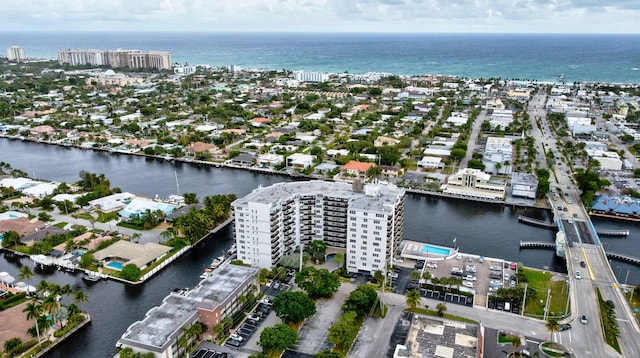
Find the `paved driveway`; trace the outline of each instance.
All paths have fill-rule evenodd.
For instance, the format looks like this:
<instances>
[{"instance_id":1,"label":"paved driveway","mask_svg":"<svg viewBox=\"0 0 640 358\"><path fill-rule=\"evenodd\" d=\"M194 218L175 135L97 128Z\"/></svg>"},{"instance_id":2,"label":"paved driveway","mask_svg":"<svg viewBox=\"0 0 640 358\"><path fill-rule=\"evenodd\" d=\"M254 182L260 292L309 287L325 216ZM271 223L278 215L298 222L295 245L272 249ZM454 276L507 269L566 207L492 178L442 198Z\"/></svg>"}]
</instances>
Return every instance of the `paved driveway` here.
<instances>
[{"instance_id":1,"label":"paved driveway","mask_svg":"<svg viewBox=\"0 0 640 358\"><path fill-rule=\"evenodd\" d=\"M299 340L291 350L308 354L315 354L320 351L332 348L334 345L329 342L328 337L329 328L342 316L342 306L348 296L357 286L350 283L343 283L331 299L320 300L316 302L317 306L316 314L305 321L299 331Z\"/></svg>"}]
</instances>

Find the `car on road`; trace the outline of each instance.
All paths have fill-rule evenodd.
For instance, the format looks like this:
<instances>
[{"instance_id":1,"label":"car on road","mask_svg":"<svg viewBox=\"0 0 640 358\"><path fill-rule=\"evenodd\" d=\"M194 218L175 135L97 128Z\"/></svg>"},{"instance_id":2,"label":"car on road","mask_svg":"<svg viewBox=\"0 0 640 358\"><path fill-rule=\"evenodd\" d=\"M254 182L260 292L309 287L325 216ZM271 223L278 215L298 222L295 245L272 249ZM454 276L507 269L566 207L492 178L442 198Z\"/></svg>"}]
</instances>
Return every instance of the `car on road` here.
<instances>
[{"instance_id":1,"label":"car on road","mask_svg":"<svg viewBox=\"0 0 640 358\"><path fill-rule=\"evenodd\" d=\"M586 263L584 261L580 261L580 267L584 267L582 268L586 267Z\"/></svg>"},{"instance_id":2,"label":"car on road","mask_svg":"<svg viewBox=\"0 0 640 358\"><path fill-rule=\"evenodd\" d=\"M578 271L576 271L575 274L575 278L579 280L582 278L581 273Z\"/></svg>"},{"instance_id":3,"label":"car on road","mask_svg":"<svg viewBox=\"0 0 640 358\"><path fill-rule=\"evenodd\" d=\"M587 324L588 322L587 317L586 315L582 315L580 319L580 322L583 324Z\"/></svg>"},{"instance_id":4,"label":"car on road","mask_svg":"<svg viewBox=\"0 0 640 358\"><path fill-rule=\"evenodd\" d=\"M562 324L559 326L559 330L561 331L565 331L571 329L571 325L569 324Z\"/></svg>"}]
</instances>

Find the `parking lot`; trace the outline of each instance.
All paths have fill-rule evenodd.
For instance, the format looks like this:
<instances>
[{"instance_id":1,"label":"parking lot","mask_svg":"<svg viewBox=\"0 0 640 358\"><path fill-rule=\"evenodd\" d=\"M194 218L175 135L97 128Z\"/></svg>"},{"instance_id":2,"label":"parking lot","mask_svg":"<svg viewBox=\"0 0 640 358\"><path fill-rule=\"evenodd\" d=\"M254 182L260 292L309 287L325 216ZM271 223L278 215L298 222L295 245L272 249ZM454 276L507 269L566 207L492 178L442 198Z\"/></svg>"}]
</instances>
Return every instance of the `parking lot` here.
<instances>
[{"instance_id":1,"label":"parking lot","mask_svg":"<svg viewBox=\"0 0 640 358\"><path fill-rule=\"evenodd\" d=\"M412 260L406 260L402 263L395 263L402 266L397 270L398 276L395 280L399 293L404 294L407 289L417 288L417 282L409 278L411 271L416 270L430 273L432 277L440 278L449 277L454 277L462 280L461 291L475 293L474 305L484 307L488 305L487 296L501 287L510 288L517 286L516 275L517 265L516 263L493 258L486 258L478 255L466 254L458 254L454 258L419 262ZM407 285L402 286L405 281Z\"/></svg>"}]
</instances>

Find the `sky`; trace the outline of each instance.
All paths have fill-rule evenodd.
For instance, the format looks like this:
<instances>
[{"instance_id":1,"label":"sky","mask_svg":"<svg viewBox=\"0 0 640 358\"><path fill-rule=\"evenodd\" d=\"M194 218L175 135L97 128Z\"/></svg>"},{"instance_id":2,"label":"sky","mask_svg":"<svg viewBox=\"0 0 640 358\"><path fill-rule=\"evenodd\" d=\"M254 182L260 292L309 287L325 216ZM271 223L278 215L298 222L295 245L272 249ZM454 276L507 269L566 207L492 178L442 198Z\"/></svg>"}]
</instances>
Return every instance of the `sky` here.
<instances>
[{"instance_id":1,"label":"sky","mask_svg":"<svg viewBox=\"0 0 640 358\"><path fill-rule=\"evenodd\" d=\"M24 0L0 0L0 32L25 31L172 31L237 32L403 32L426 33L625 33L640 34L640 0Z\"/></svg>"}]
</instances>

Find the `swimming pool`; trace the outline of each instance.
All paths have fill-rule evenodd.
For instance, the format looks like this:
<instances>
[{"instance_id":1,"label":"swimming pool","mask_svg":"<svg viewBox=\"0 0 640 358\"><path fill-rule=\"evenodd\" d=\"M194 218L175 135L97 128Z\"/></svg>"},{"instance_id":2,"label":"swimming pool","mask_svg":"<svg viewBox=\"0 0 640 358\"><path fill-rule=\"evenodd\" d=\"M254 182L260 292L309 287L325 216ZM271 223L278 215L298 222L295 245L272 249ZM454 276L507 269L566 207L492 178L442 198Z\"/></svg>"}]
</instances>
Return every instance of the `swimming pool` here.
<instances>
[{"instance_id":1,"label":"swimming pool","mask_svg":"<svg viewBox=\"0 0 640 358\"><path fill-rule=\"evenodd\" d=\"M116 261L112 261L106 264L106 266L110 268L118 270L122 270L123 268L123 264L120 262Z\"/></svg>"},{"instance_id":2,"label":"swimming pool","mask_svg":"<svg viewBox=\"0 0 640 358\"><path fill-rule=\"evenodd\" d=\"M421 248L420 252L427 254L435 254L440 255L447 256L451 255L451 249L446 248L442 247L434 246L426 244L423 244Z\"/></svg>"}]
</instances>

